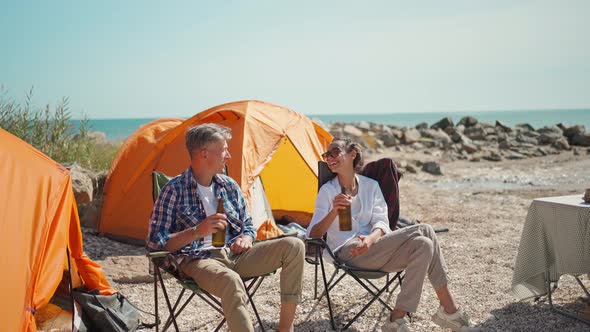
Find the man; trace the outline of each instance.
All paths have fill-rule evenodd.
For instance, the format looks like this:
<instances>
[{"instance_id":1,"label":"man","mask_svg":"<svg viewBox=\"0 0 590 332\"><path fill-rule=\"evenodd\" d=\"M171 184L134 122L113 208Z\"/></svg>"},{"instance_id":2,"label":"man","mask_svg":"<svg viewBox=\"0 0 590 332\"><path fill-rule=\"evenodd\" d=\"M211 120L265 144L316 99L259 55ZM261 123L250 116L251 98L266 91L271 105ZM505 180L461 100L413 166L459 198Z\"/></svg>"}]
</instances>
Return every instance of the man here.
<instances>
[{"instance_id":1,"label":"man","mask_svg":"<svg viewBox=\"0 0 590 332\"><path fill-rule=\"evenodd\" d=\"M222 175L227 161L231 158L227 143L231 138L230 128L209 123L190 128L186 134L186 146L191 159L190 167L166 185L155 203L151 217L147 243L148 250L165 250L176 254L183 259L179 266L184 273L194 279L201 288L220 298L224 314L230 331L253 331L253 325L247 310L248 299L241 278L261 275L281 268L280 278L281 300L279 331L293 331L293 323L297 304L301 296L304 259L304 246L302 241L294 237L267 241L252 246L256 233L243 196L237 183L228 176ZM212 234L226 228L226 246L222 248L212 247ZM222 197L225 213L216 213L217 201Z\"/></svg>"}]
</instances>

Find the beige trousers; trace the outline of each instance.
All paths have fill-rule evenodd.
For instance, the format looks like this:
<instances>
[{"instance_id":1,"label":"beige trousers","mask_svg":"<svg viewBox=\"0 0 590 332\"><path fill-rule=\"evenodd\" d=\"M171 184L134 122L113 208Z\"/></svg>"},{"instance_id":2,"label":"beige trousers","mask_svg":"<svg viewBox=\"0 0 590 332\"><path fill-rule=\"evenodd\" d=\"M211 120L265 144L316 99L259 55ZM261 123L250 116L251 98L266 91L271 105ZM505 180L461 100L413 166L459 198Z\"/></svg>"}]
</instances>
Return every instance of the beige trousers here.
<instances>
[{"instance_id":1,"label":"beige trousers","mask_svg":"<svg viewBox=\"0 0 590 332\"><path fill-rule=\"evenodd\" d=\"M253 325L247 310L248 298L241 278L257 276L272 272L281 267L280 284L281 302L288 303L298 303L301 297L304 262L304 244L300 239L293 237L287 237L279 239L266 241L258 243L247 251L237 255L226 248L211 251L211 259L185 259L180 266L183 272L194 280L204 290L220 298L224 314L230 331L253 331Z\"/></svg>"},{"instance_id":2,"label":"beige trousers","mask_svg":"<svg viewBox=\"0 0 590 332\"><path fill-rule=\"evenodd\" d=\"M352 257L348 252L358 244L359 240L355 239L346 244L336 253L337 257L351 266L360 268L380 270L388 272L396 272L405 270L405 276L395 306L398 309L409 312L416 312L421 295L424 280L427 275L435 290L446 285L448 281L446 265L435 233L432 227L426 224L420 224L399 229L383 236L372 245L368 252L360 256Z\"/></svg>"}]
</instances>

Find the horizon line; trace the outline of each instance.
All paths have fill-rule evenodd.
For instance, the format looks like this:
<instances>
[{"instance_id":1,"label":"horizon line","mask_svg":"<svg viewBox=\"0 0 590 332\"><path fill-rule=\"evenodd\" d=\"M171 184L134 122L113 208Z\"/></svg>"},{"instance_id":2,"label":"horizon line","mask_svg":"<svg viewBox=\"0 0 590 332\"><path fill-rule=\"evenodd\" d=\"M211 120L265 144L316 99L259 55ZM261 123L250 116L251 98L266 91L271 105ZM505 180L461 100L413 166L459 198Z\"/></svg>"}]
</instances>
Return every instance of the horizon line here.
<instances>
[{"instance_id":1,"label":"horizon line","mask_svg":"<svg viewBox=\"0 0 590 332\"><path fill-rule=\"evenodd\" d=\"M538 112L565 111L573 111L590 110L590 107L577 107L575 108L553 108L531 109L498 109L476 110L445 110L427 111L405 112L394 112L364 113L342 113L330 114L326 113L306 114L301 112L297 112L309 117L320 116L332 116L369 115L378 115L401 114L428 114L451 113L472 113L507 112L529 112L533 111ZM126 120L149 119L174 118L180 118L187 119L199 113L188 116L173 116L139 117L85 117L87 118L79 117L72 117L71 120L85 120L83 119L91 120Z\"/></svg>"}]
</instances>

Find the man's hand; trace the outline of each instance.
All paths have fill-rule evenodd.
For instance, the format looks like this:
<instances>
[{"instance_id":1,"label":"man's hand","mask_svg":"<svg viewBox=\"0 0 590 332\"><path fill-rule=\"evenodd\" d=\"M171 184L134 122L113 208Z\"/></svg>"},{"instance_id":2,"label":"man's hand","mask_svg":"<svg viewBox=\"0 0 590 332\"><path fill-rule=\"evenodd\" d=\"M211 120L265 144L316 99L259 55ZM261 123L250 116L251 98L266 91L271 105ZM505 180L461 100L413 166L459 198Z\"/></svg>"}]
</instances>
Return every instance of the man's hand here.
<instances>
[{"instance_id":1,"label":"man's hand","mask_svg":"<svg viewBox=\"0 0 590 332\"><path fill-rule=\"evenodd\" d=\"M220 213L216 213L205 218L197 227L197 237L201 238L205 237L220 230L226 229L227 223L227 218L225 214Z\"/></svg>"},{"instance_id":2,"label":"man's hand","mask_svg":"<svg viewBox=\"0 0 590 332\"><path fill-rule=\"evenodd\" d=\"M368 237L363 235L359 235L358 237L360 241L358 245L350 250L350 255L354 257L365 254L370 248L374 242L371 237Z\"/></svg>"},{"instance_id":3,"label":"man's hand","mask_svg":"<svg viewBox=\"0 0 590 332\"><path fill-rule=\"evenodd\" d=\"M252 238L246 235L242 235L234 241L230 248L234 253L239 254L243 252L244 252L252 247Z\"/></svg>"}]
</instances>

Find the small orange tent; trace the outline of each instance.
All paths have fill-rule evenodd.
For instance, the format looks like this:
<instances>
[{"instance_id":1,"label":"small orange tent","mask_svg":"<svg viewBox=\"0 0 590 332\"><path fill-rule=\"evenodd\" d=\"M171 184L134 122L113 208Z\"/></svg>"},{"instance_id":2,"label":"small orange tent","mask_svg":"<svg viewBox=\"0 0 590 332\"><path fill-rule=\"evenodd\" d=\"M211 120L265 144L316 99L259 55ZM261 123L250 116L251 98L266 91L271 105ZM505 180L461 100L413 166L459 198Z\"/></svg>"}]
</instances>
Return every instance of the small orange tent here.
<instances>
[{"instance_id":1,"label":"small orange tent","mask_svg":"<svg viewBox=\"0 0 590 332\"><path fill-rule=\"evenodd\" d=\"M111 237L139 242L144 242L147 235L150 214L153 207L151 185L151 173L155 170L171 175L177 175L187 168L190 162L185 146L185 133L188 128L203 123L212 122L224 125L232 129L232 139L229 143L229 151L232 157L228 163L228 174L239 183L249 205L251 204L249 188L260 175L272 211L303 213L310 215L313 211L317 189L317 162L331 140L332 136L305 116L286 108L261 101L240 101L217 106L199 113L178 125L169 119L157 120L142 127L129 137L119 151L111 167L104 186L104 198L98 231Z\"/></svg>"},{"instance_id":2,"label":"small orange tent","mask_svg":"<svg viewBox=\"0 0 590 332\"><path fill-rule=\"evenodd\" d=\"M69 171L22 140L0 128L0 175L3 185L0 195L0 264L4 272L0 274L0 289L3 299L0 303L0 317L2 317L2 331L37 331L34 313L49 302L62 278L63 271L68 269L66 254L69 247L72 269L72 280L74 288L84 284L91 289L97 289L103 294L111 294L115 292L110 286L99 265L90 260L83 252L81 231Z\"/></svg>"}]
</instances>

